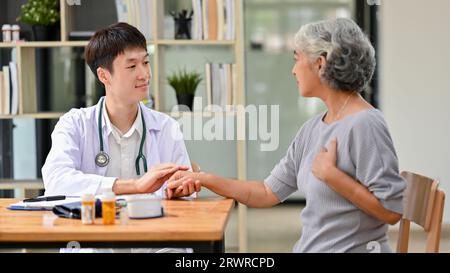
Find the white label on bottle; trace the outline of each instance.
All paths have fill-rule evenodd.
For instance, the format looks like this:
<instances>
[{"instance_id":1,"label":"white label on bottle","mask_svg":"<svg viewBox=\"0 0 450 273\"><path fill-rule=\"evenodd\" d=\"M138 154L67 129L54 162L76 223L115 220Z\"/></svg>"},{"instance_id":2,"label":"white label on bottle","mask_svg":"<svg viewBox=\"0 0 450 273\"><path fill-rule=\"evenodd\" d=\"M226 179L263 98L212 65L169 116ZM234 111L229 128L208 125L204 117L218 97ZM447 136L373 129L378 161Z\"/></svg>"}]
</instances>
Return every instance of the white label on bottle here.
<instances>
[{"instance_id":1,"label":"white label on bottle","mask_svg":"<svg viewBox=\"0 0 450 273\"><path fill-rule=\"evenodd\" d=\"M94 220L93 215L94 213L93 206L87 205L83 205L81 208L81 214L82 224L93 224Z\"/></svg>"}]
</instances>

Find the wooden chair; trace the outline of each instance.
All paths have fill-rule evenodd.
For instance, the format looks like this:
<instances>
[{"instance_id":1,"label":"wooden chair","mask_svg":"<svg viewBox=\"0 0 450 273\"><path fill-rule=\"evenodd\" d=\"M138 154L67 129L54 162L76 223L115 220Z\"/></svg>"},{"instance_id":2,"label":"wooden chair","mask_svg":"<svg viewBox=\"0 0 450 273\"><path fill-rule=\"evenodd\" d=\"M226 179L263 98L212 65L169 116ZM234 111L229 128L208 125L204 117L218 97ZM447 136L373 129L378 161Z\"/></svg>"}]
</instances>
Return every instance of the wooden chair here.
<instances>
[{"instance_id":1,"label":"wooden chair","mask_svg":"<svg viewBox=\"0 0 450 273\"><path fill-rule=\"evenodd\" d=\"M440 237L445 197L445 193L441 190L438 189L438 181L430 178L409 172L402 172L401 175L407 180L407 188L406 188L403 200L404 212L400 224L399 234L397 246L397 252L402 253L408 252L410 225L411 221L422 227L427 234L426 253L435 253L439 252Z\"/></svg>"}]
</instances>

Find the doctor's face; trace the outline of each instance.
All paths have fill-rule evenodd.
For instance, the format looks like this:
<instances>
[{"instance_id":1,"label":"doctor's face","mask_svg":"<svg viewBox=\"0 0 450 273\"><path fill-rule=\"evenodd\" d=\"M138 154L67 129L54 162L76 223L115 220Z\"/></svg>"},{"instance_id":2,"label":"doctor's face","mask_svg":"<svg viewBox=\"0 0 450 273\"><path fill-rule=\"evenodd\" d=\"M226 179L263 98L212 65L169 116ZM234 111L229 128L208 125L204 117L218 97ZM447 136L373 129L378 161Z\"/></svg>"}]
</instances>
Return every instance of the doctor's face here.
<instances>
[{"instance_id":1,"label":"doctor's face","mask_svg":"<svg viewBox=\"0 0 450 273\"><path fill-rule=\"evenodd\" d=\"M300 95L304 97L318 97L321 85L322 85L319 74L320 66L320 60L315 63L311 62L306 54L300 51L294 51L294 59L295 63L292 69L292 73L295 78Z\"/></svg>"},{"instance_id":2,"label":"doctor's face","mask_svg":"<svg viewBox=\"0 0 450 273\"><path fill-rule=\"evenodd\" d=\"M126 48L123 54L119 54L113 61L113 73L109 74L110 79L106 87L108 94L124 102L135 103L147 98L148 98L150 80L151 78L151 71L149 63L149 54L142 48Z\"/></svg>"}]
</instances>

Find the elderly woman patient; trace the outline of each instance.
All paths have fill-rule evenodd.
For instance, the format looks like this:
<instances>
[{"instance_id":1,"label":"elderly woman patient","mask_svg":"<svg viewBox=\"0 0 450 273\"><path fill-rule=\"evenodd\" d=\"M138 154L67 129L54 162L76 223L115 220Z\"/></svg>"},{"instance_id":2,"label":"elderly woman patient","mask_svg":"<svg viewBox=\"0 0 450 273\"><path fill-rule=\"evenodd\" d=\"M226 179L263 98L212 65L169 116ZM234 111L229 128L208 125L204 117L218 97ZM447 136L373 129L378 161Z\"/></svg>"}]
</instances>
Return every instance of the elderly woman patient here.
<instances>
[{"instance_id":1,"label":"elderly woman patient","mask_svg":"<svg viewBox=\"0 0 450 273\"><path fill-rule=\"evenodd\" d=\"M337 19L304 25L295 36L294 65L292 71L301 96L320 98L326 105L327 111L307 121L298 132L288 149L286 154L274 168L264 182L233 180L206 173L193 173L185 171L179 171L172 176L167 193L168 197L193 188L197 191L203 186L221 195L232 198L251 207L271 207L283 201L300 188L305 193L306 205L301 214L303 226L302 235L294 247L294 252L370 252L372 245L379 245L382 252L390 252L387 235L388 224L395 224L400 220L402 212L402 198L406 183L399 174L397 157L387 125L381 112L370 105L360 95L371 79L375 68L375 52L368 39L354 22L348 19Z\"/></svg>"}]
</instances>

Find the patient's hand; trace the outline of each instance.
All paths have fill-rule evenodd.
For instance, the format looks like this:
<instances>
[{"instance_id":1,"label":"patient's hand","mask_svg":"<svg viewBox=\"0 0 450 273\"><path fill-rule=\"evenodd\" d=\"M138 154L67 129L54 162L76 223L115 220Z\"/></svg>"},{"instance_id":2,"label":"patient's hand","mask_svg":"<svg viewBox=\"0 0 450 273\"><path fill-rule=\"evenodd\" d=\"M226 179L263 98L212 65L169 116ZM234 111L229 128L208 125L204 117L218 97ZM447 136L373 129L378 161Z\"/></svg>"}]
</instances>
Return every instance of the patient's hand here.
<instances>
[{"instance_id":1,"label":"patient's hand","mask_svg":"<svg viewBox=\"0 0 450 273\"><path fill-rule=\"evenodd\" d=\"M189 171L178 171L172 175L168 182L166 190L166 197L169 199L177 197L189 196L195 192L199 192L201 190L201 186L200 181L197 177L197 173L193 173Z\"/></svg>"},{"instance_id":2,"label":"patient's hand","mask_svg":"<svg viewBox=\"0 0 450 273\"><path fill-rule=\"evenodd\" d=\"M323 147L321 149L315 158L312 165L312 173L319 179L325 182L327 182L329 175L334 168L336 168L337 154L337 139L330 140L329 148L327 149Z\"/></svg>"}]
</instances>

